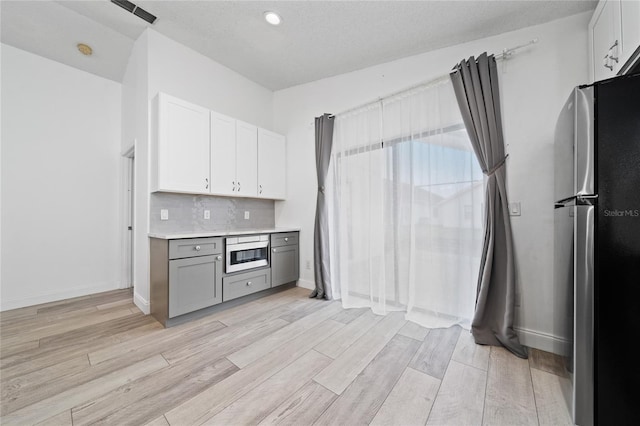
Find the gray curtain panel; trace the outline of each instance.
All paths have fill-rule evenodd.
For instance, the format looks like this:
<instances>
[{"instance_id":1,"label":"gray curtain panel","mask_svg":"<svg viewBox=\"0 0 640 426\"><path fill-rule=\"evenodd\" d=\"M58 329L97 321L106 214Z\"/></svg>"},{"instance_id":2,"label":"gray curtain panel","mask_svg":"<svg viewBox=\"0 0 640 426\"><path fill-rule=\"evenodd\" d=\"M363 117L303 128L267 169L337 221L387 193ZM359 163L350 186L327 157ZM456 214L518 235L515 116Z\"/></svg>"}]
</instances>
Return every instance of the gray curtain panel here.
<instances>
[{"instance_id":1,"label":"gray curtain panel","mask_svg":"<svg viewBox=\"0 0 640 426\"><path fill-rule=\"evenodd\" d=\"M476 343L498 346L502 345L519 357L527 358L527 350L520 342L513 328L515 304L515 263L506 187L505 155L501 117L497 67L494 56L484 53L476 59L472 57L459 63L450 74L456 96L469 137L478 160L487 178L484 246L481 259L476 299L476 307L472 325L472 332Z\"/></svg>"},{"instance_id":2,"label":"gray curtain panel","mask_svg":"<svg viewBox=\"0 0 640 426\"><path fill-rule=\"evenodd\" d=\"M314 264L315 288L309 296L311 298L318 298L331 299L330 267L329 250L328 217L327 208L325 198L325 183L330 161L332 147L334 123L334 117L329 114L324 114L323 116L315 118L315 143L317 178L318 185L316 211L314 234Z\"/></svg>"}]
</instances>

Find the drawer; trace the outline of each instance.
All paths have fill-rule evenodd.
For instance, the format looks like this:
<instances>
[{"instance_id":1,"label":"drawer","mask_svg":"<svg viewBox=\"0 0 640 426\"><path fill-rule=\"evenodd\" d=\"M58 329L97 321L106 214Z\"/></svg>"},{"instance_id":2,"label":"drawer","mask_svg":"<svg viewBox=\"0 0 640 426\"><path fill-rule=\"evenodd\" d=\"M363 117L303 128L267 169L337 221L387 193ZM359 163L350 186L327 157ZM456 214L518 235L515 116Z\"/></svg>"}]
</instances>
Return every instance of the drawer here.
<instances>
[{"instance_id":1,"label":"drawer","mask_svg":"<svg viewBox=\"0 0 640 426\"><path fill-rule=\"evenodd\" d=\"M192 239L186 239L170 240L169 245L169 259L175 259L209 255L222 254L222 238L194 238Z\"/></svg>"},{"instance_id":2,"label":"drawer","mask_svg":"<svg viewBox=\"0 0 640 426\"><path fill-rule=\"evenodd\" d=\"M298 240L299 232L291 232L289 233L281 233L271 234L271 246L274 247L289 246L294 245L298 245Z\"/></svg>"},{"instance_id":3,"label":"drawer","mask_svg":"<svg viewBox=\"0 0 640 426\"><path fill-rule=\"evenodd\" d=\"M271 270L267 268L231 276L223 277L223 302L224 302L250 294L270 288L271 288Z\"/></svg>"}]
</instances>

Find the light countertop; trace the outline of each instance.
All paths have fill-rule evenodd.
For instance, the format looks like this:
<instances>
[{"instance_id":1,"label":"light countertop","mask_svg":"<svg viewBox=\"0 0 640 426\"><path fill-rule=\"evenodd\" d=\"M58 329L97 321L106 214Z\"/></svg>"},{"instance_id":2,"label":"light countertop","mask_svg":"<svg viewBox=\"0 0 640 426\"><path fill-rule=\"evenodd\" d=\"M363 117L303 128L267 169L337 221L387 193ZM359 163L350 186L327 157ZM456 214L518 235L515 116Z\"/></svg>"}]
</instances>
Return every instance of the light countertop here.
<instances>
[{"instance_id":1,"label":"light countertop","mask_svg":"<svg viewBox=\"0 0 640 426\"><path fill-rule=\"evenodd\" d=\"M194 238L215 237L220 237L237 235L260 234L290 232L300 231L300 227L276 227L278 228L258 229L228 230L222 231L212 231L204 232L206 231L191 232L169 233L150 233L148 234L150 238L166 239L168 240L173 239Z\"/></svg>"}]
</instances>

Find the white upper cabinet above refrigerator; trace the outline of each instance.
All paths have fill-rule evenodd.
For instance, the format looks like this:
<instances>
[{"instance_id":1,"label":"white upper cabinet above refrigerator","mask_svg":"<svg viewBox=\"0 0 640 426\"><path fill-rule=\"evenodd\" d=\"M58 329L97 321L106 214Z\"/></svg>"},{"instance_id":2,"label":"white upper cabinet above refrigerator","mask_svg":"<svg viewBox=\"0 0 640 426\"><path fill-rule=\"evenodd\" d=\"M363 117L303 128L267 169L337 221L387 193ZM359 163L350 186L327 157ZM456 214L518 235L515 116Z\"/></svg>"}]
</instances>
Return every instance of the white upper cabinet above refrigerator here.
<instances>
[{"instance_id":1,"label":"white upper cabinet above refrigerator","mask_svg":"<svg viewBox=\"0 0 640 426\"><path fill-rule=\"evenodd\" d=\"M284 136L262 129L258 129L258 197L262 198L279 199L285 199L286 195L286 141Z\"/></svg>"},{"instance_id":2,"label":"white upper cabinet above refrigerator","mask_svg":"<svg viewBox=\"0 0 640 426\"><path fill-rule=\"evenodd\" d=\"M591 81L598 81L626 73L634 64L640 55L640 0L601 0L598 5L589 24L590 62L590 71Z\"/></svg>"},{"instance_id":3,"label":"white upper cabinet above refrigerator","mask_svg":"<svg viewBox=\"0 0 640 426\"><path fill-rule=\"evenodd\" d=\"M622 46L620 63L624 66L630 67L633 63L637 63L640 53L640 0L623 0L621 3L621 26ZM621 70L626 73L626 68Z\"/></svg>"},{"instance_id":4,"label":"white upper cabinet above refrigerator","mask_svg":"<svg viewBox=\"0 0 640 426\"><path fill-rule=\"evenodd\" d=\"M159 94L157 101L158 126L157 131L157 148L152 151L152 167L156 167L156 172L152 174L152 191L165 191L198 193L209 192L209 110L165 94Z\"/></svg>"}]
</instances>

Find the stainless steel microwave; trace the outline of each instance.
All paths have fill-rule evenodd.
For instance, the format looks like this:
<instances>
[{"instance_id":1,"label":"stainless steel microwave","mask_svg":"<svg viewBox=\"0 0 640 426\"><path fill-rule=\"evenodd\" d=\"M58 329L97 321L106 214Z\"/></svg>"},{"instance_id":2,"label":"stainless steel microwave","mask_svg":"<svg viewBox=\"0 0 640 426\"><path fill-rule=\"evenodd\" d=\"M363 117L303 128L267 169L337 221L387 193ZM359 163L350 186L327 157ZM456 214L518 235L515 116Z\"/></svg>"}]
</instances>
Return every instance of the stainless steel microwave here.
<instances>
[{"instance_id":1,"label":"stainless steel microwave","mask_svg":"<svg viewBox=\"0 0 640 426\"><path fill-rule=\"evenodd\" d=\"M226 263L225 272L229 273L252 269L267 266L269 265L269 234L263 234L261 235L255 235L236 237L232 237L226 238Z\"/></svg>"}]
</instances>

